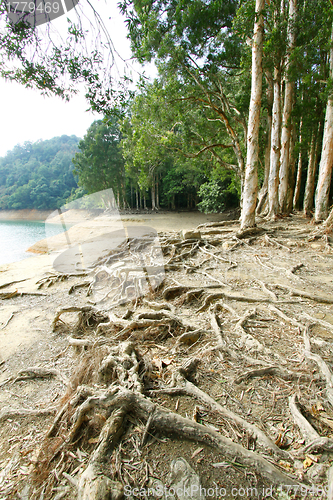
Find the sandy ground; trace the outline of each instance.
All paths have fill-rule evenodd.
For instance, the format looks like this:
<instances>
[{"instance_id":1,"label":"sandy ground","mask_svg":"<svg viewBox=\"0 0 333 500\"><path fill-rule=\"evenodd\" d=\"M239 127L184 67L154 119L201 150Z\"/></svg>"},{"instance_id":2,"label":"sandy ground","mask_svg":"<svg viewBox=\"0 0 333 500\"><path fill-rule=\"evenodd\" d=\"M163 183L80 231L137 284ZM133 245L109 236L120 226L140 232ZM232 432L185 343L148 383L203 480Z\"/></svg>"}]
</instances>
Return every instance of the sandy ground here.
<instances>
[{"instance_id":1,"label":"sandy ground","mask_svg":"<svg viewBox=\"0 0 333 500\"><path fill-rule=\"evenodd\" d=\"M57 235L38 242L30 247L27 251L35 253L43 253L62 249L68 245L68 242L73 245L117 231L123 228L127 229L133 226L143 226L150 227L159 232L179 231L183 229L188 230L198 225L211 221L217 221L224 220L231 216L232 212L225 214L203 214L199 212L172 212L129 214L118 215L119 213L106 215L93 213L83 210L70 210L61 215L57 215L46 220L46 228L48 223L53 224L62 224L64 228L68 229L65 234Z\"/></svg>"},{"instance_id":2,"label":"sandy ground","mask_svg":"<svg viewBox=\"0 0 333 500\"><path fill-rule=\"evenodd\" d=\"M112 276L99 267L94 283L105 285L107 292L103 300L95 301L86 291L92 276L61 276L54 272L51 260L58 254L38 256L0 268L0 356L0 471L0 499L35 499L25 492L39 459L43 466L43 453L50 457L44 486L40 483L37 498L45 491L45 499L63 498L73 500L78 499L76 485L96 447L108 415L102 406L92 409L72 444L62 448L72 424L71 413L65 415L52 440L44 441L45 432L52 422L56 411L64 404L65 390L75 392L78 384L87 386L92 391L106 391L99 374L100 367L110 352L120 352L127 341L136 346L145 397L160 411L164 409L169 415L187 418L188 425L202 425L205 433L216 432L249 452L254 450L276 467L270 476L261 474L254 455L250 465L242 464L242 456L236 449L231 457L223 450L213 449L195 435L191 440L149 427L147 418L138 417L134 411L128 415L121 444L112 455L106 474L114 479L142 485L148 476L168 484L167 473L173 460L183 456L199 476L205 488L218 484L228 492L222 498L292 499L324 499L323 488L328 486L328 471L332 464L332 452L314 451L306 455L303 451L308 441L290 411L290 397L298 397L301 410L318 434L333 441L333 411L329 400L330 386L322 372L322 365L332 372L333 307L332 290L333 237L324 233L314 236L315 227L299 215L275 222L259 221L263 232L238 239L239 223L235 220L232 225L202 228L199 240L182 240L177 232L210 220L220 220L222 216L207 216L181 213L170 219L169 214L122 216L126 231L131 225L157 228L157 219L161 231L172 230L167 234L159 234L165 265L165 280L161 287L140 300L118 303L112 294L123 288L117 266L124 257L114 252ZM192 359L198 359L199 366L195 373L186 375L199 396L189 392L172 394L172 379ZM263 488L268 489L282 474L279 487L285 488L290 478L313 489L314 493L303 495L266 495ZM110 324L99 331L91 317L78 323L77 309L93 302L101 313L110 312ZM225 409L241 416L243 420L258 427L272 441L266 448L259 437L223 413ZM62 376L16 379L21 370L30 367L55 370ZM59 310L71 306L75 311L64 313L54 330L51 324ZM116 382L133 390L131 376ZM109 222L101 217L98 225L102 235ZM86 348L75 348L71 341L88 342ZM246 488L257 487L259 494L246 495ZM87 237L91 228L83 226L81 237ZM231 493L233 487L245 487L236 496ZM148 429L146 444L142 447L142 439ZM310 347L305 347L306 333L309 337ZM149 326L139 326L143 317ZM129 286L124 288L126 294L132 292ZM277 369L277 375L265 369Z\"/></svg>"},{"instance_id":3,"label":"sandy ground","mask_svg":"<svg viewBox=\"0 0 333 500\"><path fill-rule=\"evenodd\" d=\"M132 214L113 217L100 215L96 217L84 211L77 211L71 210L65 214L63 219L66 225L77 224L69 229L68 234L71 244L75 246L78 242L82 242L117 231L121 228L140 227L150 227L159 232L179 231L183 229L187 230L209 221L219 221L230 217L232 213L222 214L211 214L207 215L197 212L161 213L153 214ZM28 250L32 252L45 255L34 256L21 261L0 266L0 287L6 283L15 282L12 286L4 288L7 293L12 291L25 292L37 291L36 283L44 276L54 272L53 263L61 251L67 248L67 238L62 234L36 243ZM33 310L29 310L29 304L20 314L16 314L19 307L10 305L4 300L0 306L0 362L7 359L16 352L28 348L42 338L44 334L41 324L41 316L45 315L45 303L40 309L36 303ZM14 315L10 322L10 328L3 328L3 326L13 313ZM49 220L53 223L61 223L59 216ZM113 241L112 234L108 241L111 245ZM26 211L26 217L29 212L32 217L34 211ZM99 248L102 240L98 239ZM43 295L40 299L43 303ZM50 254L45 253L51 250Z\"/></svg>"}]
</instances>

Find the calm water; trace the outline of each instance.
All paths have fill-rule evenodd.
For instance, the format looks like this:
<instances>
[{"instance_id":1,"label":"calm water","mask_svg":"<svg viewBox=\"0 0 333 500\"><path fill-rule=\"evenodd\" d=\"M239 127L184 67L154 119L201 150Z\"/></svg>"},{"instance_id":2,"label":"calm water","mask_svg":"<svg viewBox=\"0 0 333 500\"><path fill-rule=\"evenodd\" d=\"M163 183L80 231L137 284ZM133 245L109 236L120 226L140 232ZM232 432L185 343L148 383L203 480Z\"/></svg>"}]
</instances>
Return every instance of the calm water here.
<instances>
[{"instance_id":1,"label":"calm water","mask_svg":"<svg viewBox=\"0 0 333 500\"><path fill-rule=\"evenodd\" d=\"M42 239L46 238L44 222L24 221L0 221L0 265L21 260L34 255L25 251L36 242ZM54 225L48 224L47 237L61 233L63 230L61 225Z\"/></svg>"}]
</instances>

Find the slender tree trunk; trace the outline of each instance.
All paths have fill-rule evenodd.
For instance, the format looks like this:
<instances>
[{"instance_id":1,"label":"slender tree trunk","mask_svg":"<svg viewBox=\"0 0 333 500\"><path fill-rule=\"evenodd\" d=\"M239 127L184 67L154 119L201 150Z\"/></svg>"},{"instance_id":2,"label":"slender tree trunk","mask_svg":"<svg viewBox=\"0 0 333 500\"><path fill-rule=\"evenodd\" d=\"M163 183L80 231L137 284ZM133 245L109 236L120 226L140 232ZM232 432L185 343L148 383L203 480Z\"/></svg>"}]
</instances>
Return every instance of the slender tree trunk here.
<instances>
[{"instance_id":1,"label":"slender tree trunk","mask_svg":"<svg viewBox=\"0 0 333 500\"><path fill-rule=\"evenodd\" d=\"M159 183L158 176L157 174L156 181L156 205L158 210L160 209L159 198Z\"/></svg>"},{"instance_id":2,"label":"slender tree trunk","mask_svg":"<svg viewBox=\"0 0 333 500\"><path fill-rule=\"evenodd\" d=\"M252 66L251 95L248 124L247 141L247 157L246 162L243 201L241 216L241 230L255 226L255 212L257 200L258 182L259 133L259 124L261 103L262 91L262 63L263 41L264 22L263 17L263 11L265 4L265 0L256 0L255 8L256 18L254 25L254 31L252 47Z\"/></svg>"},{"instance_id":3,"label":"slender tree trunk","mask_svg":"<svg viewBox=\"0 0 333 500\"><path fill-rule=\"evenodd\" d=\"M298 158L297 174L296 183L293 200L293 208L296 210L300 209L299 208L300 192L301 187L302 167L302 118L300 122L300 127L299 138L300 148Z\"/></svg>"},{"instance_id":4,"label":"slender tree trunk","mask_svg":"<svg viewBox=\"0 0 333 500\"><path fill-rule=\"evenodd\" d=\"M145 211L147 209L146 200L146 194L144 191L143 196L143 207Z\"/></svg>"},{"instance_id":5,"label":"slender tree trunk","mask_svg":"<svg viewBox=\"0 0 333 500\"><path fill-rule=\"evenodd\" d=\"M267 99L268 103L267 112L267 131L266 136L265 159L265 163L264 180L258 196L258 204L256 210L256 214L258 215L264 212L264 210L267 205L268 187L268 183L270 168L270 158L271 140L272 118L273 91L273 82L272 77L269 73L268 77L266 74L266 80L268 85L267 90Z\"/></svg>"},{"instance_id":6,"label":"slender tree trunk","mask_svg":"<svg viewBox=\"0 0 333 500\"><path fill-rule=\"evenodd\" d=\"M270 159L270 170L268 186L269 210L269 218L275 219L279 211L278 195L279 179L280 153L280 140L281 118L281 78L280 66L274 68L274 80L273 89L274 97L273 101L272 122L271 150Z\"/></svg>"},{"instance_id":7,"label":"slender tree trunk","mask_svg":"<svg viewBox=\"0 0 333 500\"><path fill-rule=\"evenodd\" d=\"M333 208L332 208L327 218L324 222L324 226L326 227L330 227L333 226Z\"/></svg>"},{"instance_id":8,"label":"slender tree trunk","mask_svg":"<svg viewBox=\"0 0 333 500\"><path fill-rule=\"evenodd\" d=\"M306 217L311 217L311 210L313 209L314 201L315 182L315 178L319 148L321 129L321 123L318 127L318 132L313 132L311 140L311 144L310 148L307 175L306 185L304 199L303 212Z\"/></svg>"},{"instance_id":9,"label":"slender tree trunk","mask_svg":"<svg viewBox=\"0 0 333 500\"><path fill-rule=\"evenodd\" d=\"M290 164L290 143L292 126L290 122L293 103L294 82L290 81L290 77L289 73L290 69L291 54L295 45L295 31L294 26L296 15L296 0L289 0L288 40L288 46L286 58L286 68L285 89L281 138L281 153L279 179L279 207L281 213L288 213L287 207L288 201L288 188L290 176L289 174Z\"/></svg>"},{"instance_id":10,"label":"slender tree trunk","mask_svg":"<svg viewBox=\"0 0 333 500\"><path fill-rule=\"evenodd\" d=\"M296 164L295 153L296 131L296 127L293 127L292 129L289 148L289 162L290 166L289 171L289 176L287 196L287 200L286 213L289 214L293 211L293 198L295 186L295 174Z\"/></svg>"},{"instance_id":11,"label":"slender tree trunk","mask_svg":"<svg viewBox=\"0 0 333 500\"><path fill-rule=\"evenodd\" d=\"M155 187L156 189L155 180L155 176L153 175L152 179L151 194L151 198L152 210L156 210L156 204Z\"/></svg>"},{"instance_id":12,"label":"slender tree trunk","mask_svg":"<svg viewBox=\"0 0 333 500\"><path fill-rule=\"evenodd\" d=\"M326 219L328 215L329 194L330 190L333 161L333 94L331 94L328 99L326 110L325 122L322 147L321 159L319 169L319 174L316 193L315 206L315 220L320 221ZM333 25L332 23L330 58L330 76L333 80Z\"/></svg>"},{"instance_id":13,"label":"slender tree trunk","mask_svg":"<svg viewBox=\"0 0 333 500\"><path fill-rule=\"evenodd\" d=\"M137 188L136 191L136 209L139 210L139 193Z\"/></svg>"}]
</instances>

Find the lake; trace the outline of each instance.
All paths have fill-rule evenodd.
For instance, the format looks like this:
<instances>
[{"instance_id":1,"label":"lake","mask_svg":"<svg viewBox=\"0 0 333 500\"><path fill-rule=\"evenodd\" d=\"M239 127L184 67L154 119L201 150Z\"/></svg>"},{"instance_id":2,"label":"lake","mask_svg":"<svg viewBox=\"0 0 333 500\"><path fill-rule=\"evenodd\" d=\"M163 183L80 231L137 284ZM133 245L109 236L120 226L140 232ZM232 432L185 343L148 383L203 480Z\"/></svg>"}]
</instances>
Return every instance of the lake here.
<instances>
[{"instance_id":1,"label":"lake","mask_svg":"<svg viewBox=\"0 0 333 500\"><path fill-rule=\"evenodd\" d=\"M0 220L0 265L6 264L24 259L33 255L33 254L25 252L31 245L40 240L46 238L44 222L38 221L24 221L16 220L6 221ZM63 230L61 225L52 225L48 224L47 235L48 237L62 232Z\"/></svg>"}]
</instances>

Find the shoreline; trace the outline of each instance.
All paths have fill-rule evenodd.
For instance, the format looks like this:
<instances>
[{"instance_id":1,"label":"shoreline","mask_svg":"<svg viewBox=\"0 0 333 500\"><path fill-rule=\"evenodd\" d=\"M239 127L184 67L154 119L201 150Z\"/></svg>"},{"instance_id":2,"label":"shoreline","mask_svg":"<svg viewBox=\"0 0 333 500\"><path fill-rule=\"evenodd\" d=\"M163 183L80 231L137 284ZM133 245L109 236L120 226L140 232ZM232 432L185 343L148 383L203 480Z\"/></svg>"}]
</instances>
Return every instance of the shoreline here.
<instances>
[{"instance_id":1,"label":"shoreline","mask_svg":"<svg viewBox=\"0 0 333 500\"><path fill-rule=\"evenodd\" d=\"M44 222L47 217L54 211L52 210L48 210L26 209L22 209L18 210L0 210L0 221L29 221Z\"/></svg>"}]
</instances>

